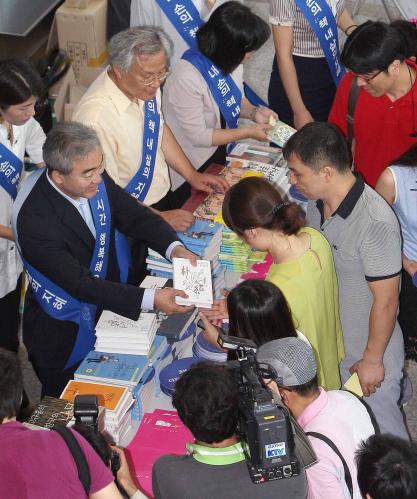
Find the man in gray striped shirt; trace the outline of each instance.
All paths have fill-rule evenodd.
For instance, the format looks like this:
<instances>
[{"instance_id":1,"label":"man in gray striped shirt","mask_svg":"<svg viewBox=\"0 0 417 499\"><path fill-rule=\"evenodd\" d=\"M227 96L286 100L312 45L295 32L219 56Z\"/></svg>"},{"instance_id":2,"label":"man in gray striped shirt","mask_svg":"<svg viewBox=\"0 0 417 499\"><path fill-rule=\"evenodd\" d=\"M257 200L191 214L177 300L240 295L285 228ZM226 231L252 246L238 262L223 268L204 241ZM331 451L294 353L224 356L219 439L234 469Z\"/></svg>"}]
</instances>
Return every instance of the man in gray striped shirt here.
<instances>
[{"instance_id":1,"label":"man in gray striped shirt","mask_svg":"<svg viewBox=\"0 0 417 499\"><path fill-rule=\"evenodd\" d=\"M321 231L327 238L332 248L339 285L340 314L344 336L346 356L340 365L342 381L346 381L352 373L357 372L365 396L374 412L382 432L387 432L408 439L402 413L398 405L401 395L404 360L404 351L402 334L397 321L397 314L401 264L401 237L399 225L393 212L385 200L351 171L348 149L344 138L333 124L315 122L307 125L290 138L283 151L291 173L290 180L300 193L311 200L307 208L307 224Z\"/></svg>"}]
</instances>

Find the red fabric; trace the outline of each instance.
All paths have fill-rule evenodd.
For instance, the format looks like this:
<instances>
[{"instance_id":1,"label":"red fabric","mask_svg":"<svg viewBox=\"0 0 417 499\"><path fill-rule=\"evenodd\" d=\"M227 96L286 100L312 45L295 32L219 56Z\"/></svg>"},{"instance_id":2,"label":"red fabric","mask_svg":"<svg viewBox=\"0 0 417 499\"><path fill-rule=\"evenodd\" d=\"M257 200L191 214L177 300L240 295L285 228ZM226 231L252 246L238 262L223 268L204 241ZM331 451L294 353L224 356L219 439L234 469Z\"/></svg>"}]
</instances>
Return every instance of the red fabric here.
<instances>
[{"instance_id":1,"label":"red fabric","mask_svg":"<svg viewBox=\"0 0 417 499\"><path fill-rule=\"evenodd\" d=\"M393 102L385 95L380 97L372 97L361 87L354 114L354 129L355 147L354 160L356 169L361 172L366 182L374 187L382 171L393 161L417 142L417 138L409 137L413 130L412 93L414 100L414 125L417 130L417 78L413 86L413 90ZM346 118L348 105L348 97L353 77L353 73L347 73L339 85L328 121L338 126L345 136L347 136ZM410 61L406 62L417 71L417 65Z\"/></svg>"}]
</instances>

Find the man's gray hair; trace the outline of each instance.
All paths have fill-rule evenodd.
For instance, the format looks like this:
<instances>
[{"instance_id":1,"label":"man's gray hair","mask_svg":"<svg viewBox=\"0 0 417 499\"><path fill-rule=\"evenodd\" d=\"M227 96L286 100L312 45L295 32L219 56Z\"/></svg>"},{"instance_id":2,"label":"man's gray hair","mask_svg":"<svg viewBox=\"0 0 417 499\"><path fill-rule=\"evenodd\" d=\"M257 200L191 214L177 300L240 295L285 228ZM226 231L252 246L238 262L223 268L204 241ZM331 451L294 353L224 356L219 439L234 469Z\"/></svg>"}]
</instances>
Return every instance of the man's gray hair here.
<instances>
[{"instance_id":1,"label":"man's gray hair","mask_svg":"<svg viewBox=\"0 0 417 499\"><path fill-rule=\"evenodd\" d=\"M96 149L101 147L99 139L96 133L92 128L77 122L59 122L48 134L45 142L43 146L43 158L47 166L49 171L56 170L65 175L71 173L73 167L72 165L73 161L83 158Z\"/></svg>"},{"instance_id":2,"label":"man's gray hair","mask_svg":"<svg viewBox=\"0 0 417 499\"><path fill-rule=\"evenodd\" d=\"M122 31L113 36L109 42L108 47L110 65L118 65L124 71L128 71L134 61L134 57L145 55L150 56L158 54L161 50L165 51L168 63L172 50L172 42L165 32L161 28L152 26L137 26Z\"/></svg>"}]
</instances>

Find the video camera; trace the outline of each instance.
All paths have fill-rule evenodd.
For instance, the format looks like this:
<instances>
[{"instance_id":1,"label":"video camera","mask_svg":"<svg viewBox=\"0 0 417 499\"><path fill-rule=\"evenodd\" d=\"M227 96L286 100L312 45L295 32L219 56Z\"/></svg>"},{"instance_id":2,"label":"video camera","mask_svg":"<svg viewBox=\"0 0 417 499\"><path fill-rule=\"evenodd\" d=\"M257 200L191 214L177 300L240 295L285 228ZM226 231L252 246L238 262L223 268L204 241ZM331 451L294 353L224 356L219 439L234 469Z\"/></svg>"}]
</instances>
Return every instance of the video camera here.
<instances>
[{"instance_id":1,"label":"video camera","mask_svg":"<svg viewBox=\"0 0 417 499\"><path fill-rule=\"evenodd\" d=\"M258 483L291 477L300 474L300 464L294 452L295 445L290 416L288 410L282 405L273 399L271 392L261 383L260 378L272 379L272 374L265 368L261 370L256 361L256 346L252 341L229 336L220 331L218 342L221 347L236 352L238 361L227 361L227 367L231 372L239 388L239 413L238 432L245 455L248 468L251 479L254 483Z\"/></svg>"}]
</instances>

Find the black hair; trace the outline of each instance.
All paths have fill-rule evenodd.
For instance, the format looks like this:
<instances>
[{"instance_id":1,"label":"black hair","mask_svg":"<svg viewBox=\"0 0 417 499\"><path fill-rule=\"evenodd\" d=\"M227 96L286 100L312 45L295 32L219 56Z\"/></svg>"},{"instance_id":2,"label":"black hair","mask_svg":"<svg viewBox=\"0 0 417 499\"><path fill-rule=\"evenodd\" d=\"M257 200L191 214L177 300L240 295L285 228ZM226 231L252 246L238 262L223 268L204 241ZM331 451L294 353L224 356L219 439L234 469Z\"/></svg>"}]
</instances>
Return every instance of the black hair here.
<instances>
[{"instance_id":1,"label":"black hair","mask_svg":"<svg viewBox=\"0 0 417 499\"><path fill-rule=\"evenodd\" d=\"M293 153L308 167L317 172L325 165L329 165L333 167L340 173L345 173L351 169L350 155L347 143L345 138L336 126L330 123L322 122L313 122L305 125L288 140L283 149L283 156L287 161Z\"/></svg>"},{"instance_id":2,"label":"black hair","mask_svg":"<svg viewBox=\"0 0 417 499\"><path fill-rule=\"evenodd\" d=\"M407 58L407 43L405 37L394 27L382 22L376 22L368 21L358 27L348 36L341 54L341 62L348 68L356 73L365 75L378 70L387 70L388 66L395 60L402 62Z\"/></svg>"},{"instance_id":3,"label":"black hair","mask_svg":"<svg viewBox=\"0 0 417 499\"><path fill-rule=\"evenodd\" d=\"M20 408L23 390L23 385L22 372L20 364L16 354L0 347L0 423L6 418L12 418L17 416Z\"/></svg>"},{"instance_id":4,"label":"black hair","mask_svg":"<svg viewBox=\"0 0 417 499\"><path fill-rule=\"evenodd\" d=\"M229 331L231 335L252 340L258 346L270 341L286 337L297 337L290 309L284 296L278 287L267 281L251 279L242 282L231 291L227 298L227 304L229 319Z\"/></svg>"},{"instance_id":5,"label":"black hair","mask_svg":"<svg viewBox=\"0 0 417 499\"><path fill-rule=\"evenodd\" d=\"M417 167L417 143L415 143L405 152L399 157L390 163L393 165L404 166L413 167Z\"/></svg>"},{"instance_id":6,"label":"black hair","mask_svg":"<svg viewBox=\"0 0 417 499\"><path fill-rule=\"evenodd\" d=\"M295 235L305 224L305 219L304 214L299 205L293 202L289 202L283 203L283 198L277 189L268 180L258 177L250 177L242 180L233 186L227 191L223 202L222 209L223 218L226 225L237 234L242 236L245 230L252 228L260 228L271 230L279 231L286 235Z\"/></svg>"},{"instance_id":7,"label":"black hair","mask_svg":"<svg viewBox=\"0 0 417 499\"><path fill-rule=\"evenodd\" d=\"M417 445L389 434L373 435L366 441L362 443L356 454L355 458L358 471L358 484L363 498L368 494L374 499L415 499L417 495Z\"/></svg>"},{"instance_id":8,"label":"black hair","mask_svg":"<svg viewBox=\"0 0 417 499\"><path fill-rule=\"evenodd\" d=\"M177 410L180 418L196 439L204 443L217 443L233 436L236 430L238 419L238 388L231 374L224 365L208 362L199 362L193 366L177 380L173 397L173 405Z\"/></svg>"},{"instance_id":9,"label":"black hair","mask_svg":"<svg viewBox=\"0 0 417 499\"><path fill-rule=\"evenodd\" d=\"M403 19L399 19L391 22L391 26L397 29L404 37L406 39L407 45L406 58L417 57L417 26L412 22Z\"/></svg>"},{"instance_id":10,"label":"black hair","mask_svg":"<svg viewBox=\"0 0 417 499\"><path fill-rule=\"evenodd\" d=\"M36 69L28 62L14 59L10 59L0 61L0 109L5 110L12 105L17 105L26 101L34 95L37 99L41 99L43 94L43 86L41 78Z\"/></svg>"},{"instance_id":11,"label":"black hair","mask_svg":"<svg viewBox=\"0 0 417 499\"><path fill-rule=\"evenodd\" d=\"M199 50L222 70L224 74L229 74L243 61L245 54L259 49L268 39L270 35L270 30L269 26L265 21L255 14L247 7L236 1L231 1L225 3L216 9L214 11L207 22L198 30L196 35Z\"/></svg>"},{"instance_id":12,"label":"black hair","mask_svg":"<svg viewBox=\"0 0 417 499\"><path fill-rule=\"evenodd\" d=\"M288 387L282 387L292 391L293 391L299 395L305 397L317 392L319 388L318 379L317 373L311 380L304 384Z\"/></svg>"},{"instance_id":13,"label":"black hair","mask_svg":"<svg viewBox=\"0 0 417 499\"><path fill-rule=\"evenodd\" d=\"M111 462L111 449L108 442L102 434L91 427L85 425L81 423L76 423L71 427L79 433L86 439L96 452L106 466L109 467Z\"/></svg>"}]
</instances>

